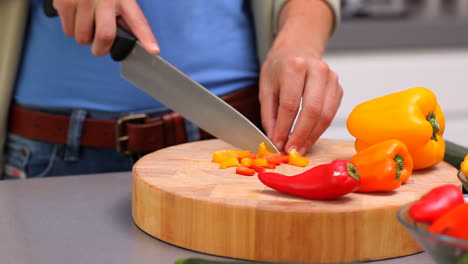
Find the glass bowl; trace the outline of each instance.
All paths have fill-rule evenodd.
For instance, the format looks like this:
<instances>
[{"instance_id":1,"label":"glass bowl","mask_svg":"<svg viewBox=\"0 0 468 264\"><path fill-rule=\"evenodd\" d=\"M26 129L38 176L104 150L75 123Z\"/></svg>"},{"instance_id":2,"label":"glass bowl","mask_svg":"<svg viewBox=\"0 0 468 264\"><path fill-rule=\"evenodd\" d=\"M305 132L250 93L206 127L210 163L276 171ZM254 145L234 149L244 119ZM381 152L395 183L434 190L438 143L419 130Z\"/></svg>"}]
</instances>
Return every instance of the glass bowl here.
<instances>
[{"instance_id":1,"label":"glass bowl","mask_svg":"<svg viewBox=\"0 0 468 264\"><path fill-rule=\"evenodd\" d=\"M457 174L458 178L462 183L463 186L465 190L468 190L468 180L465 176L461 170L459 170Z\"/></svg>"},{"instance_id":2,"label":"glass bowl","mask_svg":"<svg viewBox=\"0 0 468 264\"><path fill-rule=\"evenodd\" d=\"M398 212L398 219L407 229L419 245L439 264L468 264L468 240L462 239L431 233L428 231L429 225L422 223L418 223L412 219L408 212L408 210L412 203L401 206Z\"/></svg>"}]
</instances>

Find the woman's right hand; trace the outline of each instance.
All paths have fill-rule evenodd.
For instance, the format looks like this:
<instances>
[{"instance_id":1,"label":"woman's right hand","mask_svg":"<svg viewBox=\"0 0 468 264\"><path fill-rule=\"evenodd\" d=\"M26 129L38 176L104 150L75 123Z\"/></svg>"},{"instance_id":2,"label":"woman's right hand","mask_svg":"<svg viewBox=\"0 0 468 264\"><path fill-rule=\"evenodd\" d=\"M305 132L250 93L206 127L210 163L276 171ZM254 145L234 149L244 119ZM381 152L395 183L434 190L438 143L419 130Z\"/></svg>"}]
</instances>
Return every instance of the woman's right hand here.
<instances>
[{"instance_id":1,"label":"woman's right hand","mask_svg":"<svg viewBox=\"0 0 468 264\"><path fill-rule=\"evenodd\" d=\"M86 45L92 45L92 53L97 56L104 56L109 52L116 36L116 28L117 22L131 31L142 44L149 53L155 54L159 54L159 47L156 39L141 9L136 0L53 0L53 5L60 17L63 30L66 35L74 38L79 44Z\"/></svg>"}]
</instances>

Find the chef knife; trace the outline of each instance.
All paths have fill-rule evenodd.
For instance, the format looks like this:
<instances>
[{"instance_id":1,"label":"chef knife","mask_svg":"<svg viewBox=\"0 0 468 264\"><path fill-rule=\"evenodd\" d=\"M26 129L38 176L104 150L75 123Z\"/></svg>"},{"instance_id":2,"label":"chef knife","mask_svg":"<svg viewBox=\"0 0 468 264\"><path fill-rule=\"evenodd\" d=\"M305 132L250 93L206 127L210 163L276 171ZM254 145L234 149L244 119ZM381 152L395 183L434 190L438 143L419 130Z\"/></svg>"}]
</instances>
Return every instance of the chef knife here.
<instances>
[{"instance_id":1,"label":"chef knife","mask_svg":"<svg viewBox=\"0 0 468 264\"><path fill-rule=\"evenodd\" d=\"M121 27L117 25L117 35L110 52L113 60L120 62L121 66L121 76L154 98L210 134L236 147L256 152L260 143L264 142L269 151L276 153L279 151L266 135L242 114L200 84L196 82L158 55L149 54L132 34ZM58 15L52 4L52 0L43 0L43 10L50 18Z\"/></svg>"}]
</instances>

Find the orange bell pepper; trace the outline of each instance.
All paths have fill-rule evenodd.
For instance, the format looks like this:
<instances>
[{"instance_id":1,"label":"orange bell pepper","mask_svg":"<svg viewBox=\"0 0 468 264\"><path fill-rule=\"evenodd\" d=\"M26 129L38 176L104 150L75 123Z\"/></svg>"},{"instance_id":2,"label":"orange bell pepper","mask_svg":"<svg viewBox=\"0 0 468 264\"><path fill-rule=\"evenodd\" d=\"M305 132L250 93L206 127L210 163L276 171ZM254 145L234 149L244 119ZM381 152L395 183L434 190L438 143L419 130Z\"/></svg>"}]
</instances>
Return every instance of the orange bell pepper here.
<instances>
[{"instance_id":1,"label":"orange bell pepper","mask_svg":"<svg viewBox=\"0 0 468 264\"><path fill-rule=\"evenodd\" d=\"M360 175L360 186L357 192L365 192L388 191L396 189L410 177L413 167L413 162L404 143L398 140L387 140L369 147L354 155L351 161L356 167Z\"/></svg>"},{"instance_id":2,"label":"orange bell pepper","mask_svg":"<svg viewBox=\"0 0 468 264\"><path fill-rule=\"evenodd\" d=\"M396 139L402 141L407 147L414 162L414 169L421 169L429 167L438 163L443 160L445 152L445 142L442 137L445 129L445 121L443 113L438 103L435 94L427 88L421 87L415 87L402 91L393 93L364 102L356 106L350 114L347 120L347 130L356 138L355 145L356 151L359 152L370 146L383 141L391 139Z\"/></svg>"}]
</instances>

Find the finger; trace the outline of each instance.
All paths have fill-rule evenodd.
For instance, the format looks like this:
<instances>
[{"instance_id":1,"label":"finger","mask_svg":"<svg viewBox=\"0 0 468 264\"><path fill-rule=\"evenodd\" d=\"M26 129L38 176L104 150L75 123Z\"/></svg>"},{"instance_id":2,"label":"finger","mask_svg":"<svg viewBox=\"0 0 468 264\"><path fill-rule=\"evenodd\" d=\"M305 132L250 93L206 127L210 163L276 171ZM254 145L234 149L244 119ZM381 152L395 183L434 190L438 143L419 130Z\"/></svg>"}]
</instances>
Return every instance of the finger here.
<instances>
[{"instance_id":1,"label":"finger","mask_svg":"<svg viewBox=\"0 0 468 264\"><path fill-rule=\"evenodd\" d=\"M275 86L276 81L273 74L271 72L271 67L266 63L262 68L260 73L259 90L259 98L261 109L261 115L262 125L267 134L268 137L271 138L275 124L278 111L278 90ZM275 146L280 150L284 146Z\"/></svg>"},{"instance_id":2,"label":"finger","mask_svg":"<svg viewBox=\"0 0 468 264\"><path fill-rule=\"evenodd\" d=\"M76 10L75 25L74 34L75 38L78 43L83 45L87 45L91 44L93 40L94 30L94 13L93 0L81 0L78 5Z\"/></svg>"},{"instance_id":3,"label":"finger","mask_svg":"<svg viewBox=\"0 0 468 264\"><path fill-rule=\"evenodd\" d=\"M338 80L338 77L336 73L332 71L330 71L328 79L326 93L324 99L324 104L322 110L321 116L318 123L314 128L311 133L306 144L307 149L311 148L312 146L319 138L331 124L337 112L342 100L343 94L343 90Z\"/></svg>"},{"instance_id":4,"label":"finger","mask_svg":"<svg viewBox=\"0 0 468 264\"><path fill-rule=\"evenodd\" d=\"M100 1L95 7L95 31L93 43L92 48L92 53L97 56L103 56L108 53L115 39L116 33L116 14L115 10L116 2L115 0L109 0L105 1Z\"/></svg>"},{"instance_id":5,"label":"finger","mask_svg":"<svg viewBox=\"0 0 468 264\"><path fill-rule=\"evenodd\" d=\"M62 29L65 35L72 37L74 36L75 20L76 10L76 6L77 2L75 1L54 1L53 4L54 8L56 9L61 21Z\"/></svg>"},{"instance_id":6,"label":"finger","mask_svg":"<svg viewBox=\"0 0 468 264\"><path fill-rule=\"evenodd\" d=\"M286 145L286 150L289 151L294 148L298 150L303 155L307 150L306 144L311 133L320 120L323 106L323 99L325 95L325 90L327 86L327 82L329 69L327 64L321 61L318 61L309 66L308 74L303 95L302 107L293 130Z\"/></svg>"},{"instance_id":7,"label":"finger","mask_svg":"<svg viewBox=\"0 0 468 264\"><path fill-rule=\"evenodd\" d=\"M287 146L286 144L299 108L303 92L307 73L307 63L305 59L301 57L297 57L290 60L281 71L279 77L280 79L279 84L280 86L279 103L277 118L272 138L279 145Z\"/></svg>"},{"instance_id":8,"label":"finger","mask_svg":"<svg viewBox=\"0 0 468 264\"><path fill-rule=\"evenodd\" d=\"M124 1L120 8L122 18L125 20L126 24L130 27L131 31L142 44L149 53L156 54L160 52L159 46L146 18L145 17L141 9L136 1Z\"/></svg>"}]
</instances>

